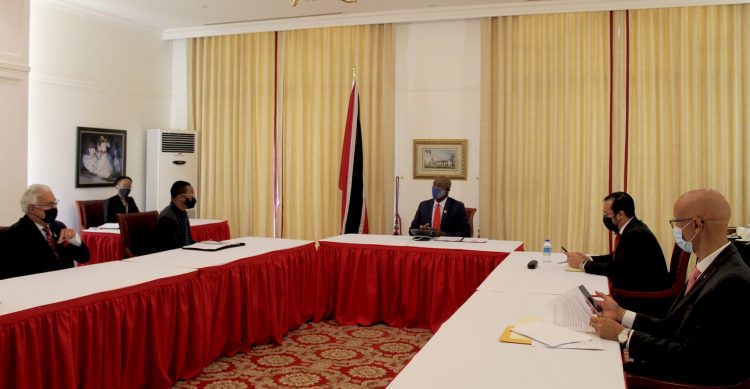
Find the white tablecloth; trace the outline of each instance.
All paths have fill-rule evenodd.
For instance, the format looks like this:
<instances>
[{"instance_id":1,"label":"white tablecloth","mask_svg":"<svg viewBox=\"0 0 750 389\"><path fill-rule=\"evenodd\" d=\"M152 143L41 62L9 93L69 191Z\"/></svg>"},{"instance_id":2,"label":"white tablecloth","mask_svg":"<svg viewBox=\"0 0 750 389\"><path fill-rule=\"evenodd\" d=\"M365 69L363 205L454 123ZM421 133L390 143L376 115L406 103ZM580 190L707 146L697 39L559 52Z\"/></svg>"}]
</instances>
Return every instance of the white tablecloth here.
<instances>
[{"instance_id":1,"label":"white tablecloth","mask_svg":"<svg viewBox=\"0 0 750 389\"><path fill-rule=\"evenodd\" d=\"M490 240L484 243L454 242L432 241L416 241L410 236L386 235L356 234L346 234L323 239L320 242L327 242L372 245L379 245L401 247L417 247L422 248L445 249L467 250L491 252L510 252L516 250L524 243L520 241L506 241Z\"/></svg>"}]
</instances>

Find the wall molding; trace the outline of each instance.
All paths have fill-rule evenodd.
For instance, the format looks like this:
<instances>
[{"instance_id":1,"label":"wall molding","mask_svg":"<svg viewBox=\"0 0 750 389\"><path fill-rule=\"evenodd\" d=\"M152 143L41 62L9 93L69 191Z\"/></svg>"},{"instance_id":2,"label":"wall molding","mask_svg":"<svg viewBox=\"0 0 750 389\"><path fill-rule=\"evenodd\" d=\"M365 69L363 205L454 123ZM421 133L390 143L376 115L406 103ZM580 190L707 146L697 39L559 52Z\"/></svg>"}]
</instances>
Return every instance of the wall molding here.
<instances>
[{"instance_id":1,"label":"wall molding","mask_svg":"<svg viewBox=\"0 0 750 389\"><path fill-rule=\"evenodd\" d=\"M747 2L742 0L722 1L710 0L540 0L497 4L426 8L420 9L365 13L316 16L301 18L280 19L251 22L230 23L221 25L199 26L183 28L165 29L162 34L163 40L168 40L259 32L280 31L339 26L387 23L399 23L482 18L484 17L556 13L602 11L633 9L678 7L727 4L738 4Z\"/></svg>"},{"instance_id":2,"label":"wall molding","mask_svg":"<svg viewBox=\"0 0 750 389\"><path fill-rule=\"evenodd\" d=\"M480 90L481 86L478 84L462 84L458 85L443 85L421 86L396 86L395 89L398 92L413 92L417 93L432 92L456 92L475 91Z\"/></svg>"},{"instance_id":3,"label":"wall molding","mask_svg":"<svg viewBox=\"0 0 750 389\"><path fill-rule=\"evenodd\" d=\"M27 65L0 61L0 69L20 72L29 73L31 68Z\"/></svg>"},{"instance_id":4,"label":"wall molding","mask_svg":"<svg viewBox=\"0 0 750 389\"><path fill-rule=\"evenodd\" d=\"M32 72L29 77L29 81L78 89L82 89L124 95L147 97L172 98L172 92L163 92L148 90L141 88L136 88L113 84L85 81L36 73Z\"/></svg>"}]
</instances>

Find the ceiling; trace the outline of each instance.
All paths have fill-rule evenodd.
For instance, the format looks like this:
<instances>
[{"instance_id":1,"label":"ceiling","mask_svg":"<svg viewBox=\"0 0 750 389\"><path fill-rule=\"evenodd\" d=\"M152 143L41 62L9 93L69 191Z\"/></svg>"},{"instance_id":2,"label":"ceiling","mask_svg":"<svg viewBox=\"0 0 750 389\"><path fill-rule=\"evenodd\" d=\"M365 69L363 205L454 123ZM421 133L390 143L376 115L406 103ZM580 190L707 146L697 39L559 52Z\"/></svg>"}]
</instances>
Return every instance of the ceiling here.
<instances>
[{"instance_id":1,"label":"ceiling","mask_svg":"<svg viewBox=\"0 0 750 389\"><path fill-rule=\"evenodd\" d=\"M292 6L289 0L33 0L44 3L52 3L126 21L161 31L165 39L228 34L233 33L282 30L354 24L391 23L540 13L582 11L591 11L731 3L740 3L744 0L503 0L345 0L357 2L350 3L339 0L297 0L296 6Z\"/></svg>"}]
</instances>

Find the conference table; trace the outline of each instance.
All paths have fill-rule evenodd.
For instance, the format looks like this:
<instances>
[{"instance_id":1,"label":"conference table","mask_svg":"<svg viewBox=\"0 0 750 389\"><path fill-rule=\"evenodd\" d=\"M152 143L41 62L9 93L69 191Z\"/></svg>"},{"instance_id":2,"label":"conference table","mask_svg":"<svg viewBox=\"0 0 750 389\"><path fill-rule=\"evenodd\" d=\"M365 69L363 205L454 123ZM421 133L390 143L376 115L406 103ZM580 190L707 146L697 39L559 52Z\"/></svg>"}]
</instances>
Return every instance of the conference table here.
<instances>
[{"instance_id":1,"label":"conference table","mask_svg":"<svg viewBox=\"0 0 750 389\"><path fill-rule=\"evenodd\" d=\"M416 241L408 236L347 234L320 240L318 251L320 265L328 277L327 296L328 308L323 316L335 318L339 323L346 325L368 325L383 322L391 326L428 328L434 331L468 299L487 275L513 251L523 250L523 242L490 240L483 243L433 241Z\"/></svg>"},{"instance_id":2,"label":"conference table","mask_svg":"<svg viewBox=\"0 0 750 389\"><path fill-rule=\"evenodd\" d=\"M81 231L80 235L82 240L90 250L90 259L87 265L124 259L124 255L120 237L120 229L100 229L93 227L88 229ZM230 238L230 230L227 220L205 219L190 219L191 231L191 235L195 241L204 241L208 240L221 241L226 240Z\"/></svg>"},{"instance_id":3,"label":"conference table","mask_svg":"<svg viewBox=\"0 0 750 389\"><path fill-rule=\"evenodd\" d=\"M589 289L608 291L606 277L565 271L566 265L560 263L565 256L553 253L552 263L540 263L537 269L527 269L526 265L531 258L541 261L541 253L513 252L487 278L478 289L445 323L390 384L388 388L500 388L619 389L625 386L620 350L618 342L603 340L604 350L555 349L519 344L499 342L500 337L506 327L529 317L543 317L546 306L560 295L582 284Z\"/></svg>"},{"instance_id":4,"label":"conference table","mask_svg":"<svg viewBox=\"0 0 750 389\"><path fill-rule=\"evenodd\" d=\"M280 343L283 335L307 321L316 320L315 310L326 305L317 299L322 286L314 243L309 241L257 238L239 238L246 245L213 252L193 251L178 249L130 259L8 279L0 281L0 381L5 387L30 388L170 387L176 379L192 377L221 355L230 355L258 344L270 342Z\"/></svg>"}]
</instances>

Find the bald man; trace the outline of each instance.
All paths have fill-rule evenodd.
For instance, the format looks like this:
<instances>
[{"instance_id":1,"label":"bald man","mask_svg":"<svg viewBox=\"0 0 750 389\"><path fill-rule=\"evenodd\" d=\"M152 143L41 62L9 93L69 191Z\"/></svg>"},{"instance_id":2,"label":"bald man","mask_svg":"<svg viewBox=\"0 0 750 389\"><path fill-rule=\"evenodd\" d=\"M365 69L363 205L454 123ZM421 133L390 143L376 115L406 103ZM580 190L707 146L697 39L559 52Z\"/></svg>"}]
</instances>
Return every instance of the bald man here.
<instances>
[{"instance_id":1,"label":"bald man","mask_svg":"<svg viewBox=\"0 0 750 389\"><path fill-rule=\"evenodd\" d=\"M731 211L727 201L717 190L701 189L685 193L675 202L672 223L674 239L683 250L695 253L698 259L696 270L665 317L660 319L624 310L611 297L598 292L603 310L599 317L592 317L591 324L602 338L618 341L633 361L625 364L625 370L635 374L691 384L710 385L730 385L747 380L750 376L747 354L750 349L750 310L746 308L750 297L750 269L743 261L735 246L728 242L726 234Z\"/></svg>"},{"instance_id":2,"label":"bald man","mask_svg":"<svg viewBox=\"0 0 750 389\"><path fill-rule=\"evenodd\" d=\"M467 217L464 204L448 196L451 188L451 180L445 176L437 176L433 182L432 191L432 199L423 201L419 204L418 209L409 229L412 236L411 229L428 228L434 229L440 235L466 237L470 237L470 228Z\"/></svg>"}]
</instances>

